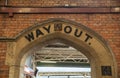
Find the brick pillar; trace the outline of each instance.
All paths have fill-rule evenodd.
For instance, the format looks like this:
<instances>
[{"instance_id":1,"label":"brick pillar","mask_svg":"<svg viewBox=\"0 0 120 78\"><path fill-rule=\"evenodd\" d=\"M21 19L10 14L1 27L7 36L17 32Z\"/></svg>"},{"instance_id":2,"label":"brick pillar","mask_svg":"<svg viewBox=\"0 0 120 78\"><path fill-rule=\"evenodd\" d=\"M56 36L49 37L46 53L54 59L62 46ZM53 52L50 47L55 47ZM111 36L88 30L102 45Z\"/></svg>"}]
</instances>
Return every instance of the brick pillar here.
<instances>
[{"instance_id":1,"label":"brick pillar","mask_svg":"<svg viewBox=\"0 0 120 78\"><path fill-rule=\"evenodd\" d=\"M0 66L0 78L9 78L9 67L5 65L1 65L3 66Z\"/></svg>"}]
</instances>

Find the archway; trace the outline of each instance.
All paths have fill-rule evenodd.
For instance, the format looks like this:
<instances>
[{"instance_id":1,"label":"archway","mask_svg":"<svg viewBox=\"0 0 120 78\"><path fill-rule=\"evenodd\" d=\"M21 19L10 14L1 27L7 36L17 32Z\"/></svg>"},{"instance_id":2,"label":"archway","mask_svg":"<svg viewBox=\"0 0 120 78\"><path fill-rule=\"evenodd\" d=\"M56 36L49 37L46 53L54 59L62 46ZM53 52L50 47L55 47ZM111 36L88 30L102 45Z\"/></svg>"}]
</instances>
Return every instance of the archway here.
<instances>
[{"instance_id":1,"label":"archway","mask_svg":"<svg viewBox=\"0 0 120 78\"><path fill-rule=\"evenodd\" d=\"M6 65L7 63L10 67L9 78L19 78L19 73L21 66L21 61L23 57L31 52L37 48L40 48L51 42L58 41L69 45L75 48L81 52L89 58L91 67L91 72L92 78L117 78L116 71L116 66L115 62L114 57L110 49L106 43L103 38L90 29L80 24L76 23L75 22L63 19L49 19L49 20L42 22L44 23L39 23L32 27L22 32L21 31L21 35L17 36L15 40L16 41L10 42L8 44L7 54ZM29 53L27 53L28 51Z\"/></svg>"},{"instance_id":2,"label":"archway","mask_svg":"<svg viewBox=\"0 0 120 78\"><path fill-rule=\"evenodd\" d=\"M40 45L35 46L29 50L30 51L26 53L26 56L25 54L23 58L22 56L21 66L23 66L24 68L25 63L24 65L27 55L29 56L27 57L32 56L33 56L34 61L31 65L35 65L31 68L35 69L33 68L38 68L39 72L38 72L40 76L45 75L45 72L46 74L47 76L49 73L49 77L50 77L57 75L61 77L63 76L64 77L70 77L74 76L75 78L75 75L80 77L80 78L85 76L90 77L91 75L91 69L89 63L90 63L88 58L79 51L69 45L67 41L67 44L66 41L62 39L52 39L49 41L50 40L45 41L44 46L44 47ZM21 77L19 78L24 78L22 77L24 73L23 74L23 69L22 67L20 71ZM61 71L61 73L56 73L63 68L64 70ZM54 72L56 69L60 69L56 72ZM57 46L55 47L49 47L47 46ZM64 48L61 48L61 46L63 47L64 44L65 47ZM42 72L43 68L45 68L44 71L44 72ZM31 66L29 65L31 64L25 64L29 66ZM65 71L65 69L65 68L68 69L68 70ZM51 73L48 71L52 70L54 71L51 71ZM73 69L69 70L69 68L71 68ZM48 67L47 69L44 67ZM39 78L38 76L35 78ZM52 69L49 68L53 67L52 68ZM41 67L42 69L42 70L40 69ZM79 71L76 70L80 69L79 70ZM73 70L75 71L70 71ZM59 49L58 47L59 45ZM53 44L55 45L52 45ZM36 58L38 59L35 59ZM46 72L45 71L46 69ZM63 73L65 74L62 74Z\"/></svg>"}]
</instances>

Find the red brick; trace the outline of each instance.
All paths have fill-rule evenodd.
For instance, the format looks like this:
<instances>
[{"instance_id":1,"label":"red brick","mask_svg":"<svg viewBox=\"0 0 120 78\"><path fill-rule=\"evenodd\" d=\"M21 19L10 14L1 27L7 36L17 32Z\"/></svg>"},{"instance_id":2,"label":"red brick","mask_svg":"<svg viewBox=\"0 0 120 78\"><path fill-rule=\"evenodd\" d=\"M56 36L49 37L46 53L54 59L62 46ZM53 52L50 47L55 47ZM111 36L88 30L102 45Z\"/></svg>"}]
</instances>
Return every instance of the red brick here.
<instances>
[{"instance_id":1,"label":"red brick","mask_svg":"<svg viewBox=\"0 0 120 78\"><path fill-rule=\"evenodd\" d=\"M118 78L120 77L120 14L13 14L15 15L11 18L7 15L9 14L0 14L0 37L6 37L10 38L14 37L22 31L32 26L37 23L39 23L50 18L63 18L74 21L78 23L80 23L86 26L96 32L104 38L108 43L111 48L113 53L115 54L115 58L117 62L118 70ZM72 6L89 7L107 7L120 6L120 0L9 0L8 6L24 6L41 7L46 7L63 6L68 5ZM8 73L9 67L4 65L5 64L5 60L7 47L7 43L5 42L0 42L0 70L5 71L1 73L0 74L0 78L8 78ZM5 0L0 0L0 5L4 5L5 4Z\"/></svg>"},{"instance_id":2,"label":"red brick","mask_svg":"<svg viewBox=\"0 0 120 78\"><path fill-rule=\"evenodd\" d=\"M49 7L53 6L51 7L56 6L65 6L67 4L71 6L75 6L88 7L88 6L91 7L101 7L116 6L120 6L119 2L120 4L120 0L113 0L115 1L111 0L37 0L31 1L33 0L29 1L31 0L9 0L9 1L8 5L11 6L34 6L45 7ZM0 5L4 5L5 4L5 0L0 0ZM71 4L75 4L75 5L74 5Z\"/></svg>"}]
</instances>

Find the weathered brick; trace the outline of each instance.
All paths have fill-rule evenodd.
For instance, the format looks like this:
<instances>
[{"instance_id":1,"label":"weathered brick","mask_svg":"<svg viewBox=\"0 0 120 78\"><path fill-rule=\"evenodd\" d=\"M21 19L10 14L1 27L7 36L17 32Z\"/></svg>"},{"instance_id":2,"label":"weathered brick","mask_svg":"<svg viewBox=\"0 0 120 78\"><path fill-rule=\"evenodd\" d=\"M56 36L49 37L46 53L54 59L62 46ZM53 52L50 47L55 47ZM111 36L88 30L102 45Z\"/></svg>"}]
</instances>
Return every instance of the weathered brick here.
<instances>
[{"instance_id":1,"label":"weathered brick","mask_svg":"<svg viewBox=\"0 0 120 78\"><path fill-rule=\"evenodd\" d=\"M9 67L5 65L0 65L0 78L8 78L9 76Z\"/></svg>"},{"instance_id":2,"label":"weathered brick","mask_svg":"<svg viewBox=\"0 0 120 78\"><path fill-rule=\"evenodd\" d=\"M112 50L113 54L114 53L118 68L118 78L120 77L120 15L119 13L117 14L13 14L15 15L11 18L7 15L9 14L0 14L0 37L7 37L9 38L14 37L20 33L22 31L34 25L34 24L42 22L42 21L47 20L51 18L63 18L74 21L78 23L80 23L86 26L96 32L100 35L107 41L109 45ZM120 0L9 0L8 5L9 6L23 6L40 7L47 7L64 6L71 6L88 7L109 7L120 6ZM0 78L8 78L8 73L9 67L5 65L5 60L6 56L7 46L6 42L0 42ZM0 0L0 5L4 5L5 4L5 0Z\"/></svg>"},{"instance_id":3,"label":"weathered brick","mask_svg":"<svg viewBox=\"0 0 120 78\"><path fill-rule=\"evenodd\" d=\"M31 0L9 0L8 5L9 6L32 6L37 7L35 6L44 7L48 7L59 6L63 6L67 5L71 6L75 6L88 7L88 6L91 7L101 7L116 6L120 6L119 2L120 4L120 0L37 0L31 1L33 0L29 1ZM0 0L0 5L4 5L5 4L5 0Z\"/></svg>"}]
</instances>

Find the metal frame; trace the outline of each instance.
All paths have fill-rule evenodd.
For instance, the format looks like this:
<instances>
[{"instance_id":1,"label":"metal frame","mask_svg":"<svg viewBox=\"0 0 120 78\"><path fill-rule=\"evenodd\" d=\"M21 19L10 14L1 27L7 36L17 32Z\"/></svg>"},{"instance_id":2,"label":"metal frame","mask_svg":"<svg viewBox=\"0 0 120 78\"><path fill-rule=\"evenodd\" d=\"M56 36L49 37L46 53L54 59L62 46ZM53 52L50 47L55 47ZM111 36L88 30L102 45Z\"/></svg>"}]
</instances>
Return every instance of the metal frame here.
<instances>
[{"instance_id":1,"label":"metal frame","mask_svg":"<svg viewBox=\"0 0 120 78\"><path fill-rule=\"evenodd\" d=\"M90 76L92 74L89 72L39 72L38 75L43 76L61 76L65 75L63 76L67 75L76 76L84 75L87 74L85 75Z\"/></svg>"},{"instance_id":2,"label":"metal frame","mask_svg":"<svg viewBox=\"0 0 120 78\"><path fill-rule=\"evenodd\" d=\"M5 7L3 6L1 7L0 8L0 14L6 13L10 15L8 16L14 16L12 15L16 13L19 14L25 14L23 13L32 14L37 14L35 13L42 14L82 14L80 13L84 14L82 13L86 14L101 13L120 13L120 7L65 7L67 6L61 7L43 7L45 8L41 7L19 7L15 6L9 7L10 6Z\"/></svg>"},{"instance_id":3,"label":"metal frame","mask_svg":"<svg viewBox=\"0 0 120 78\"><path fill-rule=\"evenodd\" d=\"M87 57L80 52L75 49L71 48L44 48L39 51L36 51L34 57L35 55L35 62L52 61L60 63L89 63L89 61Z\"/></svg>"}]
</instances>

